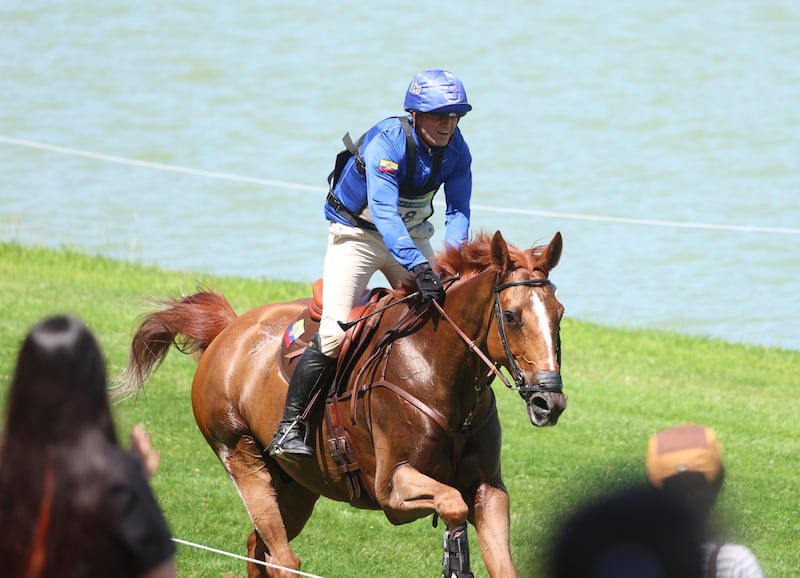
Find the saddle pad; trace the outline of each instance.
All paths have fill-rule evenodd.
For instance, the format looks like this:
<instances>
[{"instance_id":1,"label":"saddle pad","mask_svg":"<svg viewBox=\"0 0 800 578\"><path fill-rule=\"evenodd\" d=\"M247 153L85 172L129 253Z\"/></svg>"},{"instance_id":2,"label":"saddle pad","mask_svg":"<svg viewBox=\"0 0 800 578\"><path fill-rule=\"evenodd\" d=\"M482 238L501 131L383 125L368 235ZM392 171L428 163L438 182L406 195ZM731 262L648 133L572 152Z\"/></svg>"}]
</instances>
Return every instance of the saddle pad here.
<instances>
[{"instance_id":1,"label":"saddle pad","mask_svg":"<svg viewBox=\"0 0 800 578\"><path fill-rule=\"evenodd\" d=\"M279 354L279 359L280 369L284 379L289 380L298 359L309 344L311 339L318 330L319 326L319 321L312 318L309 308L305 307L302 311L288 326L284 331Z\"/></svg>"}]
</instances>

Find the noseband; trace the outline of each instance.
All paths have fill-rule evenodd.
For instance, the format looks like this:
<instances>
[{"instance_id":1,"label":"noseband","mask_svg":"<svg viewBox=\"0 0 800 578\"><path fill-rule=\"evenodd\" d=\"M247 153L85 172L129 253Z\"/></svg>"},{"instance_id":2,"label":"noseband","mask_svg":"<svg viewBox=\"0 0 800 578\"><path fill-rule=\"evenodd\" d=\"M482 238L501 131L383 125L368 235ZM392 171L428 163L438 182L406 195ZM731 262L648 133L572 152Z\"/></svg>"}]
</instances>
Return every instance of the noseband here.
<instances>
[{"instance_id":1,"label":"noseband","mask_svg":"<svg viewBox=\"0 0 800 578\"><path fill-rule=\"evenodd\" d=\"M507 338L500 300L500 293L505 289L518 286L542 287L551 286L552 282L548 279L530 279L500 284L496 286L494 290L495 296L494 307L500 338L510 365L514 380L515 386L506 383L510 388L516 390L527 399L534 394L544 392L562 393L561 372L545 370L535 370L536 385L527 384L520 368L513 355ZM560 326L556 346L556 357L560 368L561 362Z\"/></svg>"}]
</instances>

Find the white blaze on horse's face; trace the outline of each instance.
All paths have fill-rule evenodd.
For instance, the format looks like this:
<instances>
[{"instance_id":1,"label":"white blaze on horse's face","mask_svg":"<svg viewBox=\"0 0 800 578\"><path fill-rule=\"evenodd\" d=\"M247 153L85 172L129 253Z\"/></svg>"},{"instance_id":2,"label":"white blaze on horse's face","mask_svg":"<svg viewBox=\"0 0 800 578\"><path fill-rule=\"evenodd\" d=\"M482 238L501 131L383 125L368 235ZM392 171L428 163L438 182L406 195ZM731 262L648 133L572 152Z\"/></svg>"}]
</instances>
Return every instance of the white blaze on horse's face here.
<instances>
[{"instance_id":1,"label":"white blaze on horse's face","mask_svg":"<svg viewBox=\"0 0 800 578\"><path fill-rule=\"evenodd\" d=\"M558 369L555 364L556 356L556 345L553 341L552 336L554 333L550 317L548 315L545 303L541 296L535 290L531 292L531 303L535 318L537 321L539 332L546 345L550 362L548 367L542 367L538 369L545 370L555 371Z\"/></svg>"}]
</instances>

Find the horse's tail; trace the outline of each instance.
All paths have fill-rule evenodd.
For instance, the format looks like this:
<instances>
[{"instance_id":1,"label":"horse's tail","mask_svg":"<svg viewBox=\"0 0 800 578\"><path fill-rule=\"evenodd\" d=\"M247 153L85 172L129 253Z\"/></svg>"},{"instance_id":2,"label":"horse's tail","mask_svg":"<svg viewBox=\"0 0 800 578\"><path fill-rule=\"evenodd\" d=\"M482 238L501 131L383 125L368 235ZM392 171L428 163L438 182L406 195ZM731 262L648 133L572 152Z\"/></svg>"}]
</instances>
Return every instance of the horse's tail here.
<instances>
[{"instance_id":1,"label":"horse's tail","mask_svg":"<svg viewBox=\"0 0 800 578\"><path fill-rule=\"evenodd\" d=\"M152 374L160 366L173 344L181 353L194 354L199 358L215 338L236 319L237 315L225 297L218 293L202 290L194 294L179 299L159 301L161 309L145 315L133 337L127 366L117 381L113 394L116 399L129 397L139 391Z\"/></svg>"}]
</instances>

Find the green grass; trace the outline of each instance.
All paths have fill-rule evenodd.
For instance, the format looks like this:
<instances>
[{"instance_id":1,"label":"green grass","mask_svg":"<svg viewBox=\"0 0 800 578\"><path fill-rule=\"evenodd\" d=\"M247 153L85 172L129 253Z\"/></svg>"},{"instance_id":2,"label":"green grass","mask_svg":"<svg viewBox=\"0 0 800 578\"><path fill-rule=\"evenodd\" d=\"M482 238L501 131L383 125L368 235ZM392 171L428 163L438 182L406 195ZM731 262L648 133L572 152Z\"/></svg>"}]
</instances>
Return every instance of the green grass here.
<instances>
[{"instance_id":1,"label":"green grass","mask_svg":"<svg viewBox=\"0 0 800 578\"><path fill-rule=\"evenodd\" d=\"M800 395L800 352L746 346L661 332L618 330L566 318L562 328L564 351L563 377L570 404L558 427L538 430L530 427L522 401L499 383L495 385L503 428L503 468L512 503L512 549L522 576L535 576L554 526L573 505L630 479L642 479L647 438L657 430L677 422L694 421L714 426L724 446L728 478L720 504L730 539L747 544L756 553L766 574L773 578L795 576L800 565L800 510L796 469L800 446ZM223 292L239 314L262 303L309 295L308 284L205 276L161 270L72 252L0 244L0 393L3 405L17 349L29 326L46 314L65 312L79 315L95 331L107 355L111 376L117 375L126 362L128 345L137 317L153 308L152 300L193 292L198 282ZM243 555L250 524L232 483L196 428L190 404L190 386L195 366L192 359L173 350L137 399L124 402L115 409L123 439L136 422L146 425L163 457L153 485L176 538ZM362 511L322 498L304 533L292 543L307 572L331 578L384 576L417 578L440 575L442 527L432 529L430 518L395 528L378 512ZM193 577L245 576L244 562L188 546L178 546L180 576ZM485 576L474 533L470 535L475 576Z\"/></svg>"}]
</instances>

